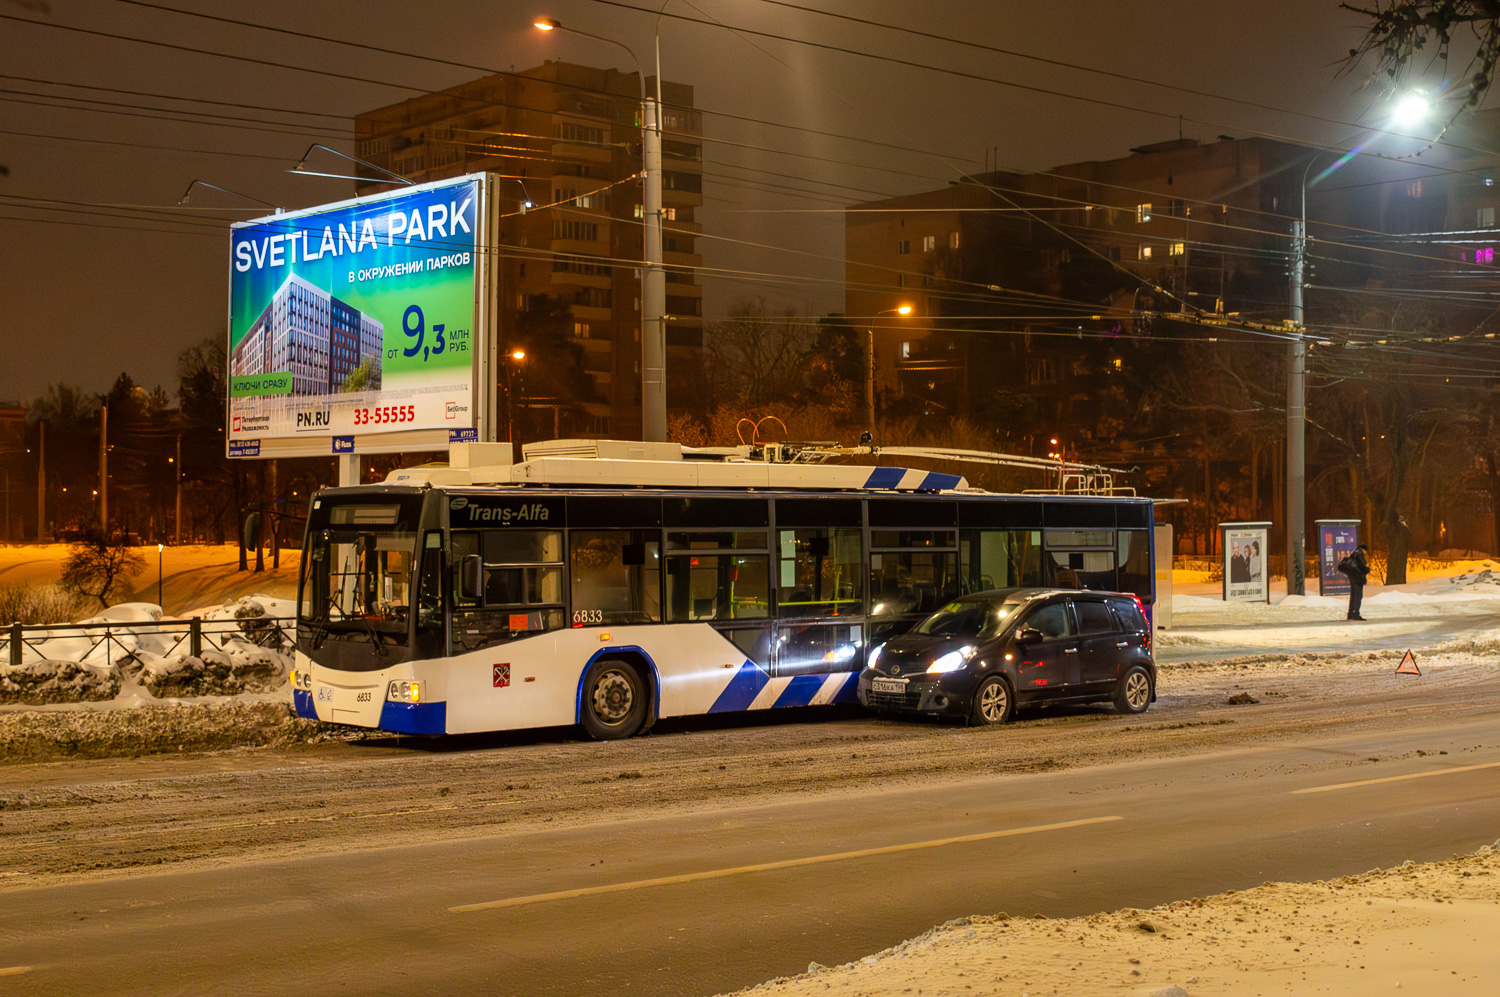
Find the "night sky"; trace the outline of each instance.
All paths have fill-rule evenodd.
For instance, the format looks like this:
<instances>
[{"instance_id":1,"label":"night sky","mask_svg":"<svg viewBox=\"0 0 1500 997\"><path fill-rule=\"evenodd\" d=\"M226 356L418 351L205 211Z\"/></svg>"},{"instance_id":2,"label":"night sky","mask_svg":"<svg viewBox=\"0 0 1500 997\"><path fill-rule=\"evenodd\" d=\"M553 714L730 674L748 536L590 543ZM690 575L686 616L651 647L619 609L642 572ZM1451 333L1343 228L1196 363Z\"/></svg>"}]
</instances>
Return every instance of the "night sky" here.
<instances>
[{"instance_id":1,"label":"night sky","mask_svg":"<svg viewBox=\"0 0 1500 997\"><path fill-rule=\"evenodd\" d=\"M1121 157L1133 146L1177 138L1260 134L1320 144L1344 141L1353 121L1370 120L1372 97L1336 70L1363 31L1360 19L1331 0L1006 2L805 0L804 6L1265 105L1277 111L1120 80L753 0L669 0L659 24L663 76L694 86L705 130L704 265L747 275L704 280L706 320L723 317L736 300L757 296L813 316L842 308L843 205L937 187L998 157L1001 168L1037 170L1073 161ZM0 402L31 400L59 380L98 393L126 370L141 384L174 390L176 356L186 345L225 333L229 220L264 214L263 207L199 187L186 211L176 206L189 182L199 179L293 209L345 198L349 182L287 175L312 141L348 151L354 114L482 75L474 71L228 24L115 0L0 0L0 162L10 170L0 183ZM595 0L456 0L419 4L348 0L229 2L162 0L166 6L500 70L525 69L550 58L632 70L619 47L530 28L539 15L624 42L651 66L657 15ZM59 29L62 25L387 82L367 83ZM763 31L880 57L872 58L746 34L684 18ZM259 119L187 124L159 108ZM1023 84L1027 90L935 71L923 65ZM78 86L225 102L189 103Z\"/></svg>"}]
</instances>

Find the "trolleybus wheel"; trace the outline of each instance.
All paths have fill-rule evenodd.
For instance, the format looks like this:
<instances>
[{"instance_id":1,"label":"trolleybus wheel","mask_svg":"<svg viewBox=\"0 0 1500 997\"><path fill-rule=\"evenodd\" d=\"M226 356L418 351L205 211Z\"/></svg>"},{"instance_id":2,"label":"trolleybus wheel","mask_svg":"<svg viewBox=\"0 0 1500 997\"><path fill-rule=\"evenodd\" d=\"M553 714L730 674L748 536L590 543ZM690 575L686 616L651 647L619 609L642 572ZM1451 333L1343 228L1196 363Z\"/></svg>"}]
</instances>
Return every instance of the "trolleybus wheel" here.
<instances>
[{"instance_id":1,"label":"trolleybus wheel","mask_svg":"<svg viewBox=\"0 0 1500 997\"><path fill-rule=\"evenodd\" d=\"M628 662L616 659L601 659L590 666L583 683L582 710L582 726L590 737L597 740L621 739L634 735L642 728L647 712L646 686L636 668Z\"/></svg>"}]
</instances>

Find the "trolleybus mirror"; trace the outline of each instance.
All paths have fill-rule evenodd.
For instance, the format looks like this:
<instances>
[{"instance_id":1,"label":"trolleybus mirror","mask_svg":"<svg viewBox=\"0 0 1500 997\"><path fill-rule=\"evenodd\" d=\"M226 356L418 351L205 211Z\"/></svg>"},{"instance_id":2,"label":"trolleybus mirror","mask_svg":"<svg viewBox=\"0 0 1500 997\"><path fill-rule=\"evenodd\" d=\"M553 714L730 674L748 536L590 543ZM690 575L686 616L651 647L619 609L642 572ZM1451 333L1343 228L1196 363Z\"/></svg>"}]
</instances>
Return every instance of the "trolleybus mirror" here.
<instances>
[{"instance_id":1,"label":"trolleybus mirror","mask_svg":"<svg viewBox=\"0 0 1500 997\"><path fill-rule=\"evenodd\" d=\"M484 591L484 569L482 558L477 554L469 554L462 558L460 570L460 595L467 600L476 600L482 598Z\"/></svg>"}]
</instances>

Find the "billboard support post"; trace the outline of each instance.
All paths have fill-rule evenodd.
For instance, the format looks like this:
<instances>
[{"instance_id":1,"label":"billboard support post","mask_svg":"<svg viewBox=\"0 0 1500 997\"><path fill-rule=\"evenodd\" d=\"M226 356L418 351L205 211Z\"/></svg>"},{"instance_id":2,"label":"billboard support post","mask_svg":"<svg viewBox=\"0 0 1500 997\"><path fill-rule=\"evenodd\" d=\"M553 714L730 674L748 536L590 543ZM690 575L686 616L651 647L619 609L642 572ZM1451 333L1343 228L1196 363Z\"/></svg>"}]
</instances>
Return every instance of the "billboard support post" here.
<instances>
[{"instance_id":1,"label":"billboard support post","mask_svg":"<svg viewBox=\"0 0 1500 997\"><path fill-rule=\"evenodd\" d=\"M360 484L362 475L362 461L359 454L346 454L336 457L338 475L337 485L341 487L345 487Z\"/></svg>"}]
</instances>

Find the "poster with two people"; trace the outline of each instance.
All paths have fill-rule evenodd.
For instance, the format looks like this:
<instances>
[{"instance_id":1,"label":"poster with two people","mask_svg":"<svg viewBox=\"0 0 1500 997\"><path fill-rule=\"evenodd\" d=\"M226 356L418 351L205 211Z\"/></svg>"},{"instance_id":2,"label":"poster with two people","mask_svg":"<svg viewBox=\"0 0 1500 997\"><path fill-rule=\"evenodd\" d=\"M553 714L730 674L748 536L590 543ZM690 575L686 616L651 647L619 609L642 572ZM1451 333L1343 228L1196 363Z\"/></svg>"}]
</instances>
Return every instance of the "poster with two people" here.
<instances>
[{"instance_id":1,"label":"poster with two people","mask_svg":"<svg viewBox=\"0 0 1500 997\"><path fill-rule=\"evenodd\" d=\"M1268 541L1269 523L1221 523L1223 566L1223 588L1225 601L1269 602Z\"/></svg>"}]
</instances>

